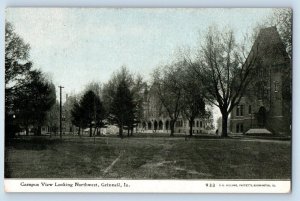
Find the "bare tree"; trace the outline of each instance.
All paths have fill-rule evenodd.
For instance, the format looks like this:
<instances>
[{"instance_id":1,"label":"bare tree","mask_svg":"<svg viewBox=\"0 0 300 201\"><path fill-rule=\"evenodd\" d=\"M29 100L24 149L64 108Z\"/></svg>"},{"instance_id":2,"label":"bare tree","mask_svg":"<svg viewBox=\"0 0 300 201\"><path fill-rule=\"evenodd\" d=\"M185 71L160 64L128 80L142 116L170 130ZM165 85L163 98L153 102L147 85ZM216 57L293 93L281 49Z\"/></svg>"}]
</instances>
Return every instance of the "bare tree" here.
<instances>
[{"instance_id":1,"label":"bare tree","mask_svg":"<svg viewBox=\"0 0 300 201\"><path fill-rule=\"evenodd\" d=\"M220 32L214 28L210 28L205 37L205 41L199 52L199 54L196 62L192 62L189 57L185 57L195 75L202 83L203 88L206 92L204 95L206 99L219 108L222 115L222 136L227 138L228 117L233 108L238 105L246 89L252 78L253 70L257 61L257 56L258 42L253 45L249 55L247 58L243 58L243 54L241 54L240 49L234 38L233 31L228 31Z\"/></svg>"},{"instance_id":2,"label":"bare tree","mask_svg":"<svg viewBox=\"0 0 300 201\"><path fill-rule=\"evenodd\" d=\"M153 74L153 86L159 98L159 99L167 113L170 119L170 132L171 130L170 136L174 136L174 131L175 123L177 120L179 115L182 110L183 104L183 89L179 83L180 77L182 74L181 67L181 63L176 62L171 65L156 69Z\"/></svg>"},{"instance_id":3,"label":"bare tree","mask_svg":"<svg viewBox=\"0 0 300 201\"><path fill-rule=\"evenodd\" d=\"M147 91L147 83L146 83L141 75L137 75L134 80L134 84L131 90L131 92L133 96L133 100L136 107L136 118L134 124L134 126L136 126L142 121L140 120L144 118L144 93L146 89ZM133 132L133 128L131 128L131 136Z\"/></svg>"},{"instance_id":4,"label":"bare tree","mask_svg":"<svg viewBox=\"0 0 300 201\"><path fill-rule=\"evenodd\" d=\"M178 81L181 86L183 90L183 103L182 114L189 122L189 135L192 136L193 132L194 121L196 117L203 117L207 116L206 113L205 106L205 102L203 94L204 92L202 89L201 84L193 75L193 70L189 69L189 64L188 66L186 62L181 62L182 64L182 73L181 77Z\"/></svg>"}]
</instances>

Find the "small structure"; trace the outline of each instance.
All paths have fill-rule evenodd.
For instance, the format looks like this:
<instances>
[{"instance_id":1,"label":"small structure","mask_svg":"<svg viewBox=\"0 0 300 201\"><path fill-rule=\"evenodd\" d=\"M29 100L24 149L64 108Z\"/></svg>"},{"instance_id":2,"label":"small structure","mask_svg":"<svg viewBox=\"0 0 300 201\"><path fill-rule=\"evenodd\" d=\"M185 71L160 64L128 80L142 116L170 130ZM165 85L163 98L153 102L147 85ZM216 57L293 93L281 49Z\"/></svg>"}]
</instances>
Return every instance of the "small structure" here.
<instances>
[{"instance_id":1,"label":"small structure","mask_svg":"<svg viewBox=\"0 0 300 201\"><path fill-rule=\"evenodd\" d=\"M249 135L272 135L272 133L268 130L264 128L258 128L254 129L250 129L244 134Z\"/></svg>"}]
</instances>

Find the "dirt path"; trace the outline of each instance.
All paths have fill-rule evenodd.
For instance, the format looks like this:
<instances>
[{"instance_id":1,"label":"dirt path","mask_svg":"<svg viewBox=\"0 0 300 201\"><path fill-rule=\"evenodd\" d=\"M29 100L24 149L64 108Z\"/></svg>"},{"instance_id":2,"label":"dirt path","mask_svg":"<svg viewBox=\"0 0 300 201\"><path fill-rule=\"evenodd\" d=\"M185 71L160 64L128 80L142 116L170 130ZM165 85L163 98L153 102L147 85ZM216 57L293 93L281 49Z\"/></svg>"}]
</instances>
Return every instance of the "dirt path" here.
<instances>
[{"instance_id":1,"label":"dirt path","mask_svg":"<svg viewBox=\"0 0 300 201\"><path fill-rule=\"evenodd\" d=\"M103 171L105 175L107 173L108 173L109 170L112 169L113 166L119 161L121 156L122 156L124 152L121 152L117 158Z\"/></svg>"}]
</instances>

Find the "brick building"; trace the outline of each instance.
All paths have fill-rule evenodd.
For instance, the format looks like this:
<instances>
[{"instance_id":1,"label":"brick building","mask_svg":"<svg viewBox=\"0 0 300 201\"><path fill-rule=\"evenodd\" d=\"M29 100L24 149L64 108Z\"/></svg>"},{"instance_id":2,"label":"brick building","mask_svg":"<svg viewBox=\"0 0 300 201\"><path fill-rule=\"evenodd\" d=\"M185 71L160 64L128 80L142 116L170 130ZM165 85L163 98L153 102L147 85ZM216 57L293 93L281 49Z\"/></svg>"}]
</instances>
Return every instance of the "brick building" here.
<instances>
[{"instance_id":1,"label":"brick building","mask_svg":"<svg viewBox=\"0 0 300 201\"><path fill-rule=\"evenodd\" d=\"M140 132L150 133L154 132L155 133L170 133L170 119L166 110L161 104L156 92L150 87L149 91L145 90L144 94L143 109L143 117L140 122L136 130ZM213 117L209 118L195 118L193 125L193 134L204 134L209 132L213 127ZM174 133L182 133L189 134L189 124L188 120L181 115L180 114L175 124Z\"/></svg>"},{"instance_id":2,"label":"brick building","mask_svg":"<svg viewBox=\"0 0 300 201\"><path fill-rule=\"evenodd\" d=\"M254 77L247 89L238 106L233 109L230 116L230 129L231 133L244 133L252 128L265 128L275 134L283 134L290 135L291 131L291 101L292 97L291 86L291 61L287 53L276 27L268 27L260 30L256 40L253 45L252 49L246 61L252 58L254 54L258 55L255 65Z\"/></svg>"}]
</instances>

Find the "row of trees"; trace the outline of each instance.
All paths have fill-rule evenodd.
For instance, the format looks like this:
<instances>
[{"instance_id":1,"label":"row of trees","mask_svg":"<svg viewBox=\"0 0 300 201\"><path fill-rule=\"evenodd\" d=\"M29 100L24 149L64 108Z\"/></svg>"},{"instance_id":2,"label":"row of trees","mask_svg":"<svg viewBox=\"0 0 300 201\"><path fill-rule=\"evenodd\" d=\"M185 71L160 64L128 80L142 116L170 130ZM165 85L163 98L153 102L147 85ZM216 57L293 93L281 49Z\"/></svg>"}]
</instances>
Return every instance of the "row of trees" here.
<instances>
[{"instance_id":1,"label":"row of trees","mask_svg":"<svg viewBox=\"0 0 300 201\"><path fill-rule=\"evenodd\" d=\"M141 76L135 76L129 73L128 69L126 67L122 67L120 71L114 74L109 82L101 86L96 83L90 83L84 93L80 100L75 102L71 111L72 123L79 128L79 136L81 128L85 128L89 127L90 135L91 136L95 135L96 130L106 126L106 124L113 124L119 126L119 136L123 138L123 129L127 129L129 137L133 134L133 130L137 125L138 121L141 117L142 103L142 88L146 85ZM94 127L94 135L92 131Z\"/></svg>"},{"instance_id":2,"label":"row of trees","mask_svg":"<svg viewBox=\"0 0 300 201\"><path fill-rule=\"evenodd\" d=\"M222 116L222 136L227 137L227 125L228 117L233 108L238 104L246 88L251 80L251 75L254 68L257 56L256 51L252 51L253 57L246 63L242 53L247 56L247 53L241 52L241 47L237 44L232 30L220 32L217 28L211 27L208 31L199 49L194 57L187 51L181 51L179 57L172 64L156 69L153 77L156 90L162 103L166 109L171 120L171 135L173 135L174 129L174 125L180 113L184 115L192 123L195 117L205 115L205 102L210 105L214 105L218 107Z\"/></svg>"},{"instance_id":3,"label":"row of trees","mask_svg":"<svg viewBox=\"0 0 300 201\"><path fill-rule=\"evenodd\" d=\"M92 91L90 90L85 93L80 101L81 102L75 102L75 103L71 112L72 116L72 123L79 128L78 134L80 135L80 129L83 128L89 127L90 129L90 138L93 134L92 135L92 130L93 126L95 128L94 133L99 128L103 127L104 125L105 111L102 103L99 97Z\"/></svg>"},{"instance_id":4,"label":"row of trees","mask_svg":"<svg viewBox=\"0 0 300 201\"><path fill-rule=\"evenodd\" d=\"M89 84L82 97L79 101L74 103L71 113L72 115L72 123L80 128L90 127L90 136L93 136L91 128L95 128L94 133L97 128L104 127L106 123L110 124L117 125L119 129L119 136L123 137L123 130L126 129L129 137L133 134L133 130L144 117L144 110L143 106L144 100L148 86L141 76L135 76L129 72L126 67L122 67L120 71L116 72L108 82L101 87L99 84L93 83ZM170 119L170 124L171 136L173 136L175 123L180 114L189 120L190 130L190 135L192 135L192 129L196 117L209 117L210 113L205 110L205 105L204 98L199 89L195 87L197 80L191 79L189 73L178 63L175 70L172 65L164 68L162 73L157 69L154 74L154 80L152 84L154 91L158 96L163 107L163 111L167 113Z\"/></svg>"},{"instance_id":5,"label":"row of trees","mask_svg":"<svg viewBox=\"0 0 300 201\"><path fill-rule=\"evenodd\" d=\"M190 76L190 72L187 70L187 66L185 62L180 61L178 62L174 62L173 64L161 67L156 69L153 74L153 86L165 111L170 119L170 136L174 136L175 123L180 115L188 119L190 128L189 130L189 134L192 135L192 128L196 117L202 117L209 116L209 113L205 111L205 103L203 93L203 91L197 87L199 81Z\"/></svg>"},{"instance_id":6,"label":"row of trees","mask_svg":"<svg viewBox=\"0 0 300 201\"><path fill-rule=\"evenodd\" d=\"M29 54L30 48L29 44L25 43L22 38L16 34L11 23L6 22L5 27L5 131L7 138L14 136L15 133L24 129L28 135L29 131L29 127L32 126L35 128L35 135L41 135L41 127L47 118L47 113L55 103L56 99L55 87L51 81L38 69L33 69L33 64L29 59Z\"/></svg>"}]
</instances>

